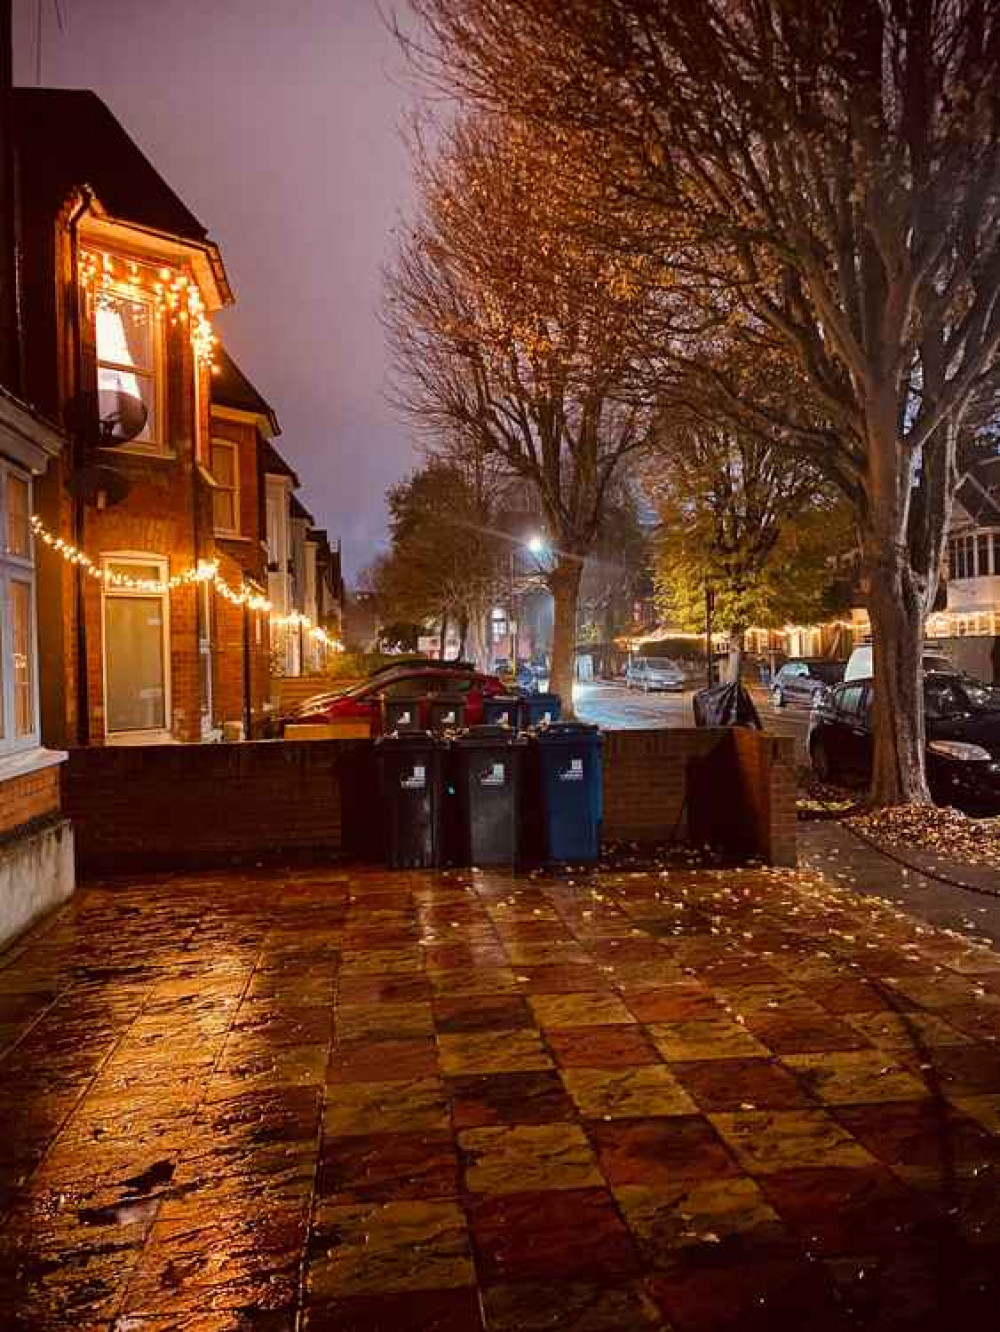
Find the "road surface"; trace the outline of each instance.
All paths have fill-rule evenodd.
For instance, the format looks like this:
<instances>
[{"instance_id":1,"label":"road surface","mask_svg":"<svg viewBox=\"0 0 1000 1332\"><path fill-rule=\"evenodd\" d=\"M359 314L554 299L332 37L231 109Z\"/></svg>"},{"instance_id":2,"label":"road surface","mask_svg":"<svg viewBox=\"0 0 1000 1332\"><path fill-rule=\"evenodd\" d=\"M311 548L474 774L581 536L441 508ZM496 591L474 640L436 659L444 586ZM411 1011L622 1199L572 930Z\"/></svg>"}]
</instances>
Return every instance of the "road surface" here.
<instances>
[{"instance_id":1,"label":"road surface","mask_svg":"<svg viewBox=\"0 0 1000 1332\"><path fill-rule=\"evenodd\" d=\"M628 691L623 685L603 682L578 682L574 691L574 705L579 719L599 724L604 729L637 729L690 726L694 724L692 706L693 690L679 693ZM795 737L797 757L805 762L805 744L809 715L808 709L791 705L779 710L774 709L769 696L762 691L755 690L754 700L766 730Z\"/></svg>"}]
</instances>

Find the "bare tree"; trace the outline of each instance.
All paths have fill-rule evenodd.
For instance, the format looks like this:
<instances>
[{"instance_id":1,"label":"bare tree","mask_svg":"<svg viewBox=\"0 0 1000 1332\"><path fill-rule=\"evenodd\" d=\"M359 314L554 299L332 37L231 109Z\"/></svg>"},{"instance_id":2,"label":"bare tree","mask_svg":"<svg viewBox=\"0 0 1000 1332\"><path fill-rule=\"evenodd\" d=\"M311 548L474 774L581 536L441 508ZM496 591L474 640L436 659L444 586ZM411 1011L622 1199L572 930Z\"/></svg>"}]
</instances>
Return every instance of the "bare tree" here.
<instances>
[{"instance_id":1,"label":"bare tree","mask_svg":"<svg viewBox=\"0 0 1000 1332\"><path fill-rule=\"evenodd\" d=\"M865 592L873 626L876 687L874 799L926 802L921 652L925 618L933 602L952 502L959 479L956 447L965 412L993 371L1000 329L1000 9L988 0L747 0L414 0L426 40L423 56L462 95L582 144L589 161L603 164L628 247L659 233L663 255L684 267L724 321L740 310L744 333L772 337L794 358L824 413L823 428L803 422L793 401L773 420L849 494L859 519ZM629 215L644 219L638 231L627 226Z\"/></svg>"},{"instance_id":2,"label":"bare tree","mask_svg":"<svg viewBox=\"0 0 1000 1332\"><path fill-rule=\"evenodd\" d=\"M654 416L640 387L635 361L636 333L657 295L643 261L631 263L567 241L550 183L556 167L551 155L528 134L495 119L463 120L444 132L438 153L417 155L423 214L402 245L388 280L387 325L397 373L398 399L432 447L498 458L517 483L528 488L543 517L552 552L547 577L554 598L553 684L571 714L577 607L583 563L600 536L604 517L626 462L649 443Z\"/></svg>"}]
</instances>

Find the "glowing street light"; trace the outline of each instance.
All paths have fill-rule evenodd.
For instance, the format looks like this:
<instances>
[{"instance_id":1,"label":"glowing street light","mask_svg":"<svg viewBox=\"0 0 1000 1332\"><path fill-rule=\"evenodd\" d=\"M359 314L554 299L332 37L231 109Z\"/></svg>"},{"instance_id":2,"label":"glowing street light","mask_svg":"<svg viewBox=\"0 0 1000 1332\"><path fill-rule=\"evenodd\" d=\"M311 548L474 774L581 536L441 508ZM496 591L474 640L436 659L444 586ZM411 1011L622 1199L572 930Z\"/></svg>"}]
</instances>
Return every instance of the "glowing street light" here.
<instances>
[{"instance_id":1,"label":"glowing street light","mask_svg":"<svg viewBox=\"0 0 1000 1332\"><path fill-rule=\"evenodd\" d=\"M535 534L530 537L526 543L528 550L535 555L539 555L545 551L547 544L545 540L542 536Z\"/></svg>"}]
</instances>

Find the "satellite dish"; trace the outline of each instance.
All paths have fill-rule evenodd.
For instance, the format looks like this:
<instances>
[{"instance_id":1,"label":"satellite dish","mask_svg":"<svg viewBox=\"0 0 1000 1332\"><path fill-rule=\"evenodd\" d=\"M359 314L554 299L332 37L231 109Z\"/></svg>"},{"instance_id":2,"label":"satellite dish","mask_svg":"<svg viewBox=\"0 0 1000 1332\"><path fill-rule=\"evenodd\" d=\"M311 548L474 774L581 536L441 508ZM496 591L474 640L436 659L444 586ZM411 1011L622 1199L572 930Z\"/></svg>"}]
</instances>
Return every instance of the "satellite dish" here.
<instances>
[{"instance_id":1,"label":"satellite dish","mask_svg":"<svg viewBox=\"0 0 1000 1332\"><path fill-rule=\"evenodd\" d=\"M132 441L145 429L148 419L148 411L144 402L137 396L118 390L101 390L98 395L98 413L101 445L105 447L126 444Z\"/></svg>"},{"instance_id":2,"label":"satellite dish","mask_svg":"<svg viewBox=\"0 0 1000 1332\"><path fill-rule=\"evenodd\" d=\"M68 485L71 492L86 503L92 504L99 509L111 508L123 501L131 490L131 483L123 473L105 464L98 463L85 465L71 474Z\"/></svg>"},{"instance_id":3,"label":"satellite dish","mask_svg":"<svg viewBox=\"0 0 1000 1332\"><path fill-rule=\"evenodd\" d=\"M118 389L106 389L99 392L88 392L77 395L66 411L66 423L69 429L87 445L94 448L121 446L130 442L143 432L148 420L148 411L141 398Z\"/></svg>"}]
</instances>

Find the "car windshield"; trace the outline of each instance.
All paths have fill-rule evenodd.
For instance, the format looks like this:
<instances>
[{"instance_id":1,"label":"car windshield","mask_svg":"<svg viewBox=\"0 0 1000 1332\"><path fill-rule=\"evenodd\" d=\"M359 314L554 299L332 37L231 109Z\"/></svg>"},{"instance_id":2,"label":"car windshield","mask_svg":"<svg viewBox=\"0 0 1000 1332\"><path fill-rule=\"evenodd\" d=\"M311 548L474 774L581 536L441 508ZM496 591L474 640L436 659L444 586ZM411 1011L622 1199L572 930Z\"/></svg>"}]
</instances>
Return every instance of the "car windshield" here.
<instances>
[{"instance_id":1,"label":"car windshield","mask_svg":"<svg viewBox=\"0 0 1000 1332\"><path fill-rule=\"evenodd\" d=\"M828 661L820 661L810 663L810 674L815 678L832 685L840 682L844 675L844 666L842 662Z\"/></svg>"},{"instance_id":2,"label":"car windshield","mask_svg":"<svg viewBox=\"0 0 1000 1332\"><path fill-rule=\"evenodd\" d=\"M925 682L925 703L928 716L940 718L974 712L1000 711L1000 689L971 679L952 677L928 678Z\"/></svg>"}]
</instances>

